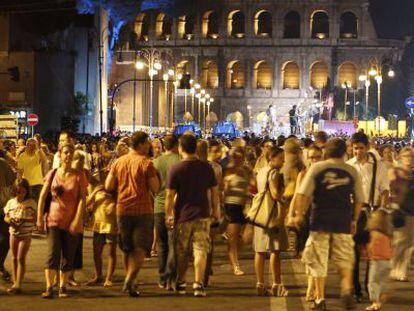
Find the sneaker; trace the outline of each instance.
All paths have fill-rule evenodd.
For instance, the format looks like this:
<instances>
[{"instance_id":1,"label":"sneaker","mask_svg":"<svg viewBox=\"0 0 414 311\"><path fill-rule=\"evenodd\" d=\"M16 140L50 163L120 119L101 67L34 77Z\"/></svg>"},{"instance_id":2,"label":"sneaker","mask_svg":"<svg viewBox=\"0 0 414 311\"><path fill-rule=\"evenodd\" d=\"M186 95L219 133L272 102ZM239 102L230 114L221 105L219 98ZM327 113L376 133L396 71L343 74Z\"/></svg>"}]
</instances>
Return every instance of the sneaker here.
<instances>
[{"instance_id":1,"label":"sneaker","mask_svg":"<svg viewBox=\"0 0 414 311\"><path fill-rule=\"evenodd\" d=\"M355 309L355 303L352 295L348 294L341 296L341 298L344 311L345 310L351 310Z\"/></svg>"},{"instance_id":2,"label":"sneaker","mask_svg":"<svg viewBox=\"0 0 414 311\"><path fill-rule=\"evenodd\" d=\"M206 293L204 287L202 283L194 283L193 286L194 292L194 296L197 297L205 297L206 295Z\"/></svg>"},{"instance_id":3,"label":"sneaker","mask_svg":"<svg viewBox=\"0 0 414 311\"><path fill-rule=\"evenodd\" d=\"M159 281L158 283L158 287L161 289L166 289L167 287L167 282L165 281Z\"/></svg>"},{"instance_id":4,"label":"sneaker","mask_svg":"<svg viewBox=\"0 0 414 311\"><path fill-rule=\"evenodd\" d=\"M67 288L65 287L60 287L59 290L58 297L61 298L68 298L69 296L68 291L67 293Z\"/></svg>"},{"instance_id":5,"label":"sneaker","mask_svg":"<svg viewBox=\"0 0 414 311\"><path fill-rule=\"evenodd\" d=\"M175 292L181 295L185 295L186 293L186 283L184 282L180 282L182 283L177 283L175 287Z\"/></svg>"},{"instance_id":6,"label":"sneaker","mask_svg":"<svg viewBox=\"0 0 414 311\"><path fill-rule=\"evenodd\" d=\"M325 300L322 300L318 302L314 301L313 303L310 307L311 310L319 310L323 311L327 310L326 305L326 304Z\"/></svg>"}]
</instances>

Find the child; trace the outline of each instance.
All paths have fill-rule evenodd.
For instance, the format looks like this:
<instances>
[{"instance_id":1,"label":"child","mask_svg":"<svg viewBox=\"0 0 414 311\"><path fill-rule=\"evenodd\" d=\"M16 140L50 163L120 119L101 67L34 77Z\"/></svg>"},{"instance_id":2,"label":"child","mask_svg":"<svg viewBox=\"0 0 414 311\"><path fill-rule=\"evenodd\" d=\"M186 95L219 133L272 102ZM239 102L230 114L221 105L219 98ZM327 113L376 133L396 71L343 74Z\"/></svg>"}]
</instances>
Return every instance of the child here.
<instances>
[{"instance_id":1,"label":"child","mask_svg":"<svg viewBox=\"0 0 414 311\"><path fill-rule=\"evenodd\" d=\"M89 228L94 232L93 239L94 262L95 266L95 274L94 278L87 282L87 285L94 285L102 283L102 255L105 244L109 244L109 257L107 275L104 283L104 287L108 287L112 286L112 278L116 265L117 230L116 219L115 201L112 195L105 191L103 183L102 185L94 176L91 180L92 191L88 197L87 202L87 207L92 215L92 217Z\"/></svg>"},{"instance_id":2,"label":"child","mask_svg":"<svg viewBox=\"0 0 414 311\"><path fill-rule=\"evenodd\" d=\"M8 201L4 210L5 214L5 221L10 224L10 246L13 258L13 286L7 290L8 293L13 294L21 294L21 285L24 276L26 265L26 257L30 247L32 233L35 223L36 207L36 203L30 196L30 189L28 181L26 179L22 179L16 182L16 196Z\"/></svg>"},{"instance_id":3,"label":"child","mask_svg":"<svg viewBox=\"0 0 414 311\"><path fill-rule=\"evenodd\" d=\"M392 250L391 249L391 227L387 210L381 208L373 212L368 221L368 230L370 233L370 241L367 248L368 249L369 265L369 279L368 286L370 298L373 304L365 309L368 311L373 311L380 310L382 306L382 301L381 297L383 293L385 282L387 282L390 268L390 262Z\"/></svg>"}]
</instances>

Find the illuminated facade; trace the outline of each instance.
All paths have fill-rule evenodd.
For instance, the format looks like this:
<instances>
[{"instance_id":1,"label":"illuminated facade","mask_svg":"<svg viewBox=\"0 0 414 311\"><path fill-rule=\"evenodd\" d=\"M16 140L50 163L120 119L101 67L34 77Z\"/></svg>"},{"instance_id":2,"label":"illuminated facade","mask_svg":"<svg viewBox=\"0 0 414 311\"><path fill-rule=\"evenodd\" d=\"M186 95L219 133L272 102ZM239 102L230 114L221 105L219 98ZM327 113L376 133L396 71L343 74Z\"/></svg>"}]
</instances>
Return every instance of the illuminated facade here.
<instances>
[{"instance_id":1,"label":"illuminated facade","mask_svg":"<svg viewBox=\"0 0 414 311\"><path fill-rule=\"evenodd\" d=\"M216 99L211 108L218 115L219 119L225 119L229 114L240 112L244 120L244 126L248 124L249 112L247 107L251 107L250 117L254 118L273 104L276 108L278 115L285 115L292 105L297 104L307 105L312 101L317 91L324 87L329 79L332 87L345 83L351 88L364 88L358 78L365 71L373 58L381 59L399 53L404 45L402 41L378 39L369 11L368 0L344 0L339 2L332 0L223 0L224 6L211 6L185 16L171 17L161 12L150 11L141 13L136 19L135 30L140 48L151 47L172 52L175 69L190 73L192 78ZM128 89L118 98L117 113L117 125L130 124L131 107ZM111 77L111 83L119 82L122 78L132 77L130 62L121 60L117 52L118 63ZM162 89L155 91L157 111L154 125L165 126L163 117L165 102L165 98ZM138 98L136 107L137 112L143 116L138 123L145 124L146 104L144 99ZM179 116L183 111L183 93L180 92L177 99ZM141 93L148 92L148 87L143 82L139 85ZM124 60L128 52L128 46L122 50Z\"/></svg>"}]
</instances>

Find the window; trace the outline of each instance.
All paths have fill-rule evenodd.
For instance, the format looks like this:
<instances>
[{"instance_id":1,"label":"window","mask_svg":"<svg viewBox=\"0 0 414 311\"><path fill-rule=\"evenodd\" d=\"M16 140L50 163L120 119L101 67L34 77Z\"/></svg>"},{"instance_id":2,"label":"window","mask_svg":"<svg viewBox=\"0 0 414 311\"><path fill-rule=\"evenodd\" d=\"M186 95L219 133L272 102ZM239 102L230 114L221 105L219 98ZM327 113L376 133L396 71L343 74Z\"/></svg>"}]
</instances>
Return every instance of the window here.
<instances>
[{"instance_id":1,"label":"window","mask_svg":"<svg viewBox=\"0 0 414 311\"><path fill-rule=\"evenodd\" d=\"M244 70L243 66L241 62L237 60L230 62L227 67L227 87L233 89L240 89L244 88Z\"/></svg>"},{"instance_id":2,"label":"window","mask_svg":"<svg viewBox=\"0 0 414 311\"><path fill-rule=\"evenodd\" d=\"M219 84L218 66L216 61L210 60L204 62L202 72L202 87L208 89L213 89L218 88Z\"/></svg>"},{"instance_id":3,"label":"window","mask_svg":"<svg viewBox=\"0 0 414 311\"><path fill-rule=\"evenodd\" d=\"M260 61L255 64L254 69L254 87L258 89L271 89L272 87L272 70L269 64L265 61Z\"/></svg>"},{"instance_id":4,"label":"window","mask_svg":"<svg viewBox=\"0 0 414 311\"><path fill-rule=\"evenodd\" d=\"M310 84L313 88L317 89L321 89L326 86L328 79L328 66L323 62L316 62L311 66L310 71Z\"/></svg>"},{"instance_id":5,"label":"window","mask_svg":"<svg viewBox=\"0 0 414 311\"><path fill-rule=\"evenodd\" d=\"M228 16L228 34L230 37L239 38L243 38L245 35L245 18L244 14L240 11L232 11Z\"/></svg>"},{"instance_id":6,"label":"window","mask_svg":"<svg viewBox=\"0 0 414 311\"><path fill-rule=\"evenodd\" d=\"M355 65L353 63L349 62L344 62L339 66L338 79L339 85L341 85L345 83L351 88L355 88L357 85L357 69Z\"/></svg>"},{"instance_id":7,"label":"window","mask_svg":"<svg viewBox=\"0 0 414 311\"><path fill-rule=\"evenodd\" d=\"M312 14L311 21L311 37L314 39L324 39L329 38L329 17L327 13L323 11L317 11Z\"/></svg>"},{"instance_id":8,"label":"window","mask_svg":"<svg viewBox=\"0 0 414 311\"><path fill-rule=\"evenodd\" d=\"M294 62L291 61L286 63L285 64L282 68L282 73L283 89L299 89L300 83L300 73L299 66Z\"/></svg>"},{"instance_id":9,"label":"window","mask_svg":"<svg viewBox=\"0 0 414 311\"><path fill-rule=\"evenodd\" d=\"M142 40L146 41L149 39L148 34L149 36L150 20L150 15L145 13L140 13L137 18L135 24L135 31L138 40Z\"/></svg>"},{"instance_id":10,"label":"window","mask_svg":"<svg viewBox=\"0 0 414 311\"><path fill-rule=\"evenodd\" d=\"M350 12L346 12L341 15L340 26L340 38L349 39L353 39L358 38L358 20L354 13Z\"/></svg>"},{"instance_id":11,"label":"window","mask_svg":"<svg viewBox=\"0 0 414 311\"><path fill-rule=\"evenodd\" d=\"M172 29L172 18L164 13L160 13L157 17L156 24L156 35L158 39L163 40L169 40L171 39Z\"/></svg>"},{"instance_id":12,"label":"window","mask_svg":"<svg viewBox=\"0 0 414 311\"><path fill-rule=\"evenodd\" d=\"M300 38L301 34L301 18L298 12L294 11L291 11L285 15L284 22L284 38L291 39Z\"/></svg>"},{"instance_id":13,"label":"window","mask_svg":"<svg viewBox=\"0 0 414 311\"><path fill-rule=\"evenodd\" d=\"M194 19L194 15L185 15L187 16L183 16L179 17L178 26L178 35L179 39L186 39L190 40L194 38L194 23L195 23Z\"/></svg>"},{"instance_id":14,"label":"window","mask_svg":"<svg viewBox=\"0 0 414 311\"><path fill-rule=\"evenodd\" d=\"M263 10L256 13L254 23L254 27L255 35L261 37L271 37L272 35L272 17L270 13L267 11Z\"/></svg>"},{"instance_id":15,"label":"window","mask_svg":"<svg viewBox=\"0 0 414 311\"><path fill-rule=\"evenodd\" d=\"M207 12L203 14L202 25L202 34L204 38L218 39L219 35L219 18L217 13L213 11L207 11Z\"/></svg>"}]
</instances>

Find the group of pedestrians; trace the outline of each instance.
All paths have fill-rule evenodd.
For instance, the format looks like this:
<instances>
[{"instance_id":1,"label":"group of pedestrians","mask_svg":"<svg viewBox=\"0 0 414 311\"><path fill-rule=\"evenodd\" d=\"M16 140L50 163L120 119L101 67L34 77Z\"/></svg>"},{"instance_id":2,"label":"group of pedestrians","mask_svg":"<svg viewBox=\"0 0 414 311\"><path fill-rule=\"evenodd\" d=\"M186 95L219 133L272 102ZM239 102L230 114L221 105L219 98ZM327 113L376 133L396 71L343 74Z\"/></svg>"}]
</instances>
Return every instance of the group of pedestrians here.
<instances>
[{"instance_id":1,"label":"group of pedestrians","mask_svg":"<svg viewBox=\"0 0 414 311\"><path fill-rule=\"evenodd\" d=\"M397 151L392 145L377 145L360 131L348 139L330 138L323 132L316 133L313 140L309 138L247 139L238 138L232 141L222 141L214 139L199 139L190 132L178 137L169 134L152 140L148 133L138 132L118 140L112 146L106 140L94 141L85 147L69 133L63 131L59 137L57 152L53 154L39 135L26 141L0 143L0 202L2 207L0 221L0 275L6 280L11 277L3 265L10 248L13 261L11 294L21 294L32 231L45 232L48 250L45 267L46 289L41 296L52 299L56 294L61 298L68 297L68 285L78 285L73 272L82 268L83 232L88 229L93 232L94 274L86 284L110 287L117 262L117 246L122 251L125 274L123 289L131 298L140 296L136 280L147 256L156 256L158 261L158 286L184 295L187 290L189 260L193 261L194 270L193 291L196 297L205 297L213 267L215 236L221 233L227 241L229 263L235 276L243 278L244 270L239 261L239 251L247 244L253 245L257 295L287 297L289 285L284 283L280 252L294 249L304 265L308 280L306 299L314 310L326 310L325 289L329 258L337 265L341 281L341 295L345 309L352 309L355 302L363 302L365 290L372 303L366 310L380 310L385 300L386 287L389 278L406 283L414 245L414 205L412 200L414 185L414 151L409 145ZM245 217L258 201L254 199L267 193L278 213L276 226L260 226ZM270 286L266 285L264 268L268 253L271 276ZM108 246L108 268L104 277L103 260L105 246ZM366 263L364 285L360 281L360 266Z\"/></svg>"}]
</instances>

